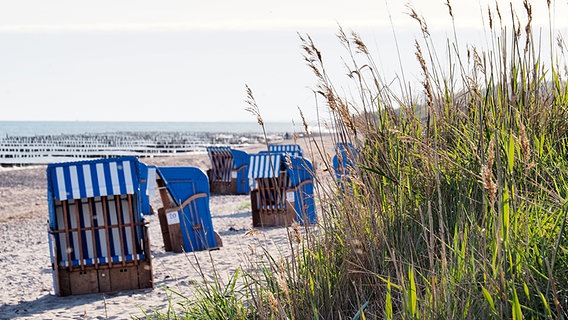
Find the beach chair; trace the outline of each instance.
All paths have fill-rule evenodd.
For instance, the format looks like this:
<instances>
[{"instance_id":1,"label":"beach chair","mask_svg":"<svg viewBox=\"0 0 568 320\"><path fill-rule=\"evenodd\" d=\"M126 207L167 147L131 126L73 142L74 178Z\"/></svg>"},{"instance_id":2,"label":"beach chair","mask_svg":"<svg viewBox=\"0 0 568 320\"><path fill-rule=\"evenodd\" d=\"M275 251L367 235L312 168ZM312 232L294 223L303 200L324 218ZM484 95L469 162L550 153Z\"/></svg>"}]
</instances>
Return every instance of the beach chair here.
<instances>
[{"instance_id":1,"label":"beach chair","mask_svg":"<svg viewBox=\"0 0 568 320\"><path fill-rule=\"evenodd\" d=\"M210 182L210 191L214 194L250 194L250 189L247 175L250 156L246 152L225 147L211 146L207 148L212 167L206 172Z\"/></svg>"},{"instance_id":2,"label":"beach chair","mask_svg":"<svg viewBox=\"0 0 568 320\"><path fill-rule=\"evenodd\" d=\"M143 218L144 210L149 210L148 195L141 191L141 184L147 182L147 168L134 157L123 157L88 161L52 164L47 167L47 188L49 219L49 241L55 293L60 296L149 288L153 288L153 276L149 240L146 223Z\"/></svg>"},{"instance_id":3,"label":"beach chair","mask_svg":"<svg viewBox=\"0 0 568 320\"><path fill-rule=\"evenodd\" d=\"M248 170L250 162L250 155L244 151L233 149L231 150L233 157L233 171L232 175L236 185L236 194L241 194L245 195L250 193L250 188L248 176Z\"/></svg>"},{"instance_id":4,"label":"beach chair","mask_svg":"<svg viewBox=\"0 0 568 320\"><path fill-rule=\"evenodd\" d=\"M338 182L347 181L349 180L350 171L354 168L355 164L355 159L357 155L357 151L351 143L343 142L338 142L335 146L335 154L332 159L332 165L334 170L335 176Z\"/></svg>"},{"instance_id":5,"label":"beach chair","mask_svg":"<svg viewBox=\"0 0 568 320\"><path fill-rule=\"evenodd\" d=\"M313 194L313 168L310 161L302 157L273 151L273 153L263 152L251 156L249 170L249 178L251 186L251 202L253 222L253 227L287 226L295 222L302 224L311 224L316 222L315 204Z\"/></svg>"},{"instance_id":6,"label":"beach chair","mask_svg":"<svg viewBox=\"0 0 568 320\"><path fill-rule=\"evenodd\" d=\"M221 238L214 232L212 222L209 204L209 184L206 174L198 168L192 167L157 167L157 183L163 207L157 210L166 251L181 252L187 252L216 249L222 246Z\"/></svg>"}]
</instances>

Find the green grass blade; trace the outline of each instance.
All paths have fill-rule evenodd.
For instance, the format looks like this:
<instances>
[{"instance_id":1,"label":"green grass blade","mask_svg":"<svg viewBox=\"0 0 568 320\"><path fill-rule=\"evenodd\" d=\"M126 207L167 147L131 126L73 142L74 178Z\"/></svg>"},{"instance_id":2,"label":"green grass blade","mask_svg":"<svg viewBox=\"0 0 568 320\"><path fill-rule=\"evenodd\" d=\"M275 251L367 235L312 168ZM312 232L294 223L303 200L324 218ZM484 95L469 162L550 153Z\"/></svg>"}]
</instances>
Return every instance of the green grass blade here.
<instances>
[{"instance_id":1,"label":"green grass blade","mask_svg":"<svg viewBox=\"0 0 568 320\"><path fill-rule=\"evenodd\" d=\"M489 305L491 309L494 314L497 314L497 312L494 301L491 295L488 290L484 287L482 287L482 293L485 299Z\"/></svg>"}]
</instances>

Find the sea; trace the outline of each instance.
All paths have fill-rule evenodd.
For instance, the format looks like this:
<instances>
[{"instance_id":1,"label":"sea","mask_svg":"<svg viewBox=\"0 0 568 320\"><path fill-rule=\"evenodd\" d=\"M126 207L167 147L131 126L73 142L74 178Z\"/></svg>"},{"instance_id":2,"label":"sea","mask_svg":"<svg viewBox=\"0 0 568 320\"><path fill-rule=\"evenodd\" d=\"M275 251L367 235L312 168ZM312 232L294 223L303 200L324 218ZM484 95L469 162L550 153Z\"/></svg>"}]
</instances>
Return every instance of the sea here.
<instances>
[{"instance_id":1,"label":"sea","mask_svg":"<svg viewBox=\"0 0 568 320\"><path fill-rule=\"evenodd\" d=\"M263 129L258 123L254 122L129 122L107 121L0 121L0 137L6 137L60 135L95 134L108 133L131 132L173 132L196 133L229 133L233 134L256 133L262 133ZM266 122L264 126L267 133L270 134L303 132L303 126L289 122Z\"/></svg>"}]
</instances>

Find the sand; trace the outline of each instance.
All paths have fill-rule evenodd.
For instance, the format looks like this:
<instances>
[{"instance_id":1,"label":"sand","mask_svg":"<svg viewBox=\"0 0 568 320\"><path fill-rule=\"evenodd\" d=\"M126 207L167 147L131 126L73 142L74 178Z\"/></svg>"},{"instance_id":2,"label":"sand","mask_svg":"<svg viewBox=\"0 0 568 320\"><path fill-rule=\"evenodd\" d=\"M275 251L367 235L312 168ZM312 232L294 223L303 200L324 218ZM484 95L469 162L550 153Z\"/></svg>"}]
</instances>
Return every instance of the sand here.
<instances>
[{"instance_id":1,"label":"sand","mask_svg":"<svg viewBox=\"0 0 568 320\"><path fill-rule=\"evenodd\" d=\"M151 312L156 309L165 311L170 293L169 288L183 294L192 299L197 286L204 282L199 270L208 277L216 270L224 281L233 275L240 265L262 257L263 247L276 256L285 255L289 249L288 233L286 228L262 228L251 232L252 220L249 195L213 195L209 198L214 229L222 237L223 247L218 250L189 253L177 253L165 252L159 223L156 215L148 216L155 289L60 297L54 295L53 282L48 243L48 235L45 166L0 169L0 288L0 319L127 319L144 316L144 312ZM206 153L140 160L148 164L179 166L194 166L205 170L211 166ZM249 146L245 151L252 153L265 148L259 145ZM154 208L162 207L156 194L150 199Z\"/></svg>"}]
</instances>

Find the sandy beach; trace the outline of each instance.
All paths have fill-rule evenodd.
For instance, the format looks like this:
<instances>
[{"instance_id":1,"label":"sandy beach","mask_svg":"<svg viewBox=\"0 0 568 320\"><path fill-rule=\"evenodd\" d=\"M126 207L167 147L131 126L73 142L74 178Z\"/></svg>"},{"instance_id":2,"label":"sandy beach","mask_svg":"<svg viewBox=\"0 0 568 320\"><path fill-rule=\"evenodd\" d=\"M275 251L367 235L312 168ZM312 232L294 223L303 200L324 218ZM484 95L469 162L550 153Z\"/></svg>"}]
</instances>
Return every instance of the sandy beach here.
<instances>
[{"instance_id":1,"label":"sandy beach","mask_svg":"<svg viewBox=\"0 0 568 320\"><path fill-rule=\"evenodd\" d=\"M193 296L196 286L203 282L200 270L207 276L212 276L214 268L222 279L228 279L240 265L259 258L262 254L261 246L277 256L288 251L288 234L286 228L262 228L252 232L252 219L249 195L211 195L210 204L213 226L222 239L223 247L218 250L189 253L177 253L165 252L157 215L148 216L155 289L60 297L54 295L53 282L48 243L48 234L45 166L19 168L0 168L0 285L2 289L0 296L0 319L126 319L143 316L147 312L157 309L164 311L168 304L169 288L189 297ZM162 166L194 166L205 170L211 167L206 153L197 153L182 156L141 159L144 163ZM155 194L150 198L154 208L162 207L159 195ZM266 148L261 145L253 145L244 150L251 154Z\"/></svg>"}]
</instances>

